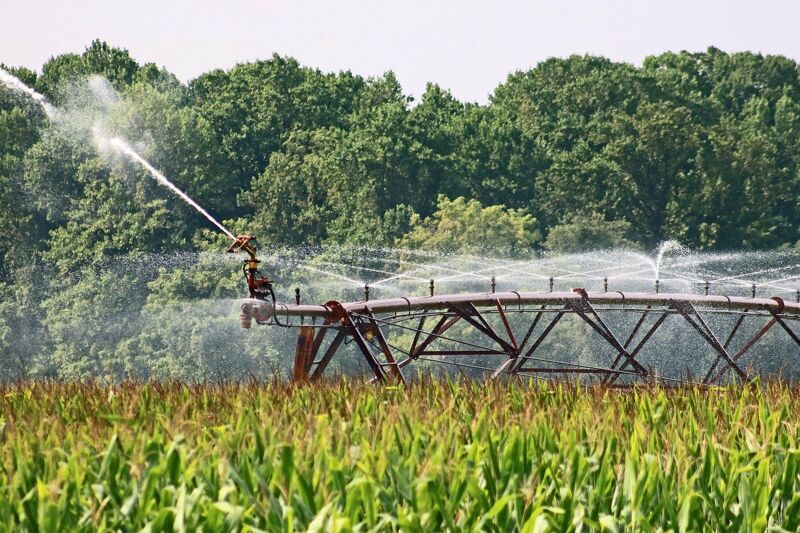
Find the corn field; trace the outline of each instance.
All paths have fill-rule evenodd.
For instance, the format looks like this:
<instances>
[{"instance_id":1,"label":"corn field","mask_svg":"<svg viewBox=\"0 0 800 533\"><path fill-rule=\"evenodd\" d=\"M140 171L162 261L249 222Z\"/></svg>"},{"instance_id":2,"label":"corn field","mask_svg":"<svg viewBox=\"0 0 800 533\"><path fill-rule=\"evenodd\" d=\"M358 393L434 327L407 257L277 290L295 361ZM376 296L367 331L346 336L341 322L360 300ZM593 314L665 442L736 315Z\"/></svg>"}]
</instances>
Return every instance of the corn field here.
<instances>
[{"instance_id":1,"label":"corn field","mask_svg":"<svg viewBox=\"0 0 800 533\"><path fill-rule=\"evenodd\" d=\"M24 383L0 388L0 521L4 530L56 531L61 530L244 531L433 531L437 530L526 531L751 531L800 529L800 402L797 389L779 383L709 390L644 388L625 392L558 385L490 384L462 381L422 382L406 388L378 388L344 380L313 387L255 383L196 385L169 383L102 385L90 383Z\"/></svg>"}]
</instances>

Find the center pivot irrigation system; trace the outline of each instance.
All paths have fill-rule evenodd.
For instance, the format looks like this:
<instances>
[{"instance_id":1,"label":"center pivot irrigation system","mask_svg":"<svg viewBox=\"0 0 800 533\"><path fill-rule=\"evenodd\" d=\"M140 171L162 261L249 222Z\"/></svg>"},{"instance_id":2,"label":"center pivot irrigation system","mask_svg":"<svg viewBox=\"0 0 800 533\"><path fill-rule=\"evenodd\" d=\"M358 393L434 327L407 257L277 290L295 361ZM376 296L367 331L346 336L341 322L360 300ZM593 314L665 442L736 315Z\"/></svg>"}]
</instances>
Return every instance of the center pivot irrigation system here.
<instances>
[{"instance_id":1,"label":"center pivot irrigation system","mask_svg":"<svg viewBox=\"0 0 800 533\"><path fill-rule=\"evenodd\" d=\"M297 328L298 333L292 377L296 381L319 381L342 346L352 344L365 361L374 382L406 382L405 368L419 361L482 371L493 379L505 376L529 376L556 381L579 380L618 388L659 381L664 384L715 384L733 380L747 382L752 378L742 360L770 329L781 330L790 339L793 352L800 347L800 338L790 325L800 319L800 303L785 301L779 297L767 298L671 293L656 293L630 292L587 292L583 287L567 291L528 292L492 292L436 295L431 281L429 295L370 300L367 287L363 301L341 303L333 300L320 305L300 305L298 289L295 305L276 303L271 280L259 272L253 236L239 235L228 251L248 253L243 269L251 297L241 305L241 326L249 329L253 323ZM684 321L696 335L695 349L712 353L707 362L698 357L691 372L679 378L661 376L637 359L660 328L670 321ZM604 364L588 364L558 360L539 349L558 323L569 315L588 326L580 330L600 341L604 354L597 354ZM733 326L720 338L709 325L709 316L729 315ZM630 327L613 329L609 314L628 313Z\"/></svg>"}]
</instances>

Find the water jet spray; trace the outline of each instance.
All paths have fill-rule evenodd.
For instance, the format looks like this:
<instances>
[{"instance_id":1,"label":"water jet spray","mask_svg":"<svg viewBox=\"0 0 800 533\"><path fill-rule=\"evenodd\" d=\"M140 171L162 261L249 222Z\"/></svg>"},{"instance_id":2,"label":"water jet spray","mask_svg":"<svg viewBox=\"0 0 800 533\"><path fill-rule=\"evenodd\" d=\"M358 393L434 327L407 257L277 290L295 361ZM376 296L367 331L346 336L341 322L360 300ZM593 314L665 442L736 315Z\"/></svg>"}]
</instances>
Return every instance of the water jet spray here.
<instances>
[{"instance_id":1,"label":"water jet spray","mask_svg":"<svg viewBox=\"0 0 800 533\"><path fill-rule=\"evenodd\" d=\"M56 109L50 104L45 96L39 93L5 70L0 69L0 81L10 89L27 96L39 104L49 119L54 119L56 116Z\"/></svg>"}]
</instances>

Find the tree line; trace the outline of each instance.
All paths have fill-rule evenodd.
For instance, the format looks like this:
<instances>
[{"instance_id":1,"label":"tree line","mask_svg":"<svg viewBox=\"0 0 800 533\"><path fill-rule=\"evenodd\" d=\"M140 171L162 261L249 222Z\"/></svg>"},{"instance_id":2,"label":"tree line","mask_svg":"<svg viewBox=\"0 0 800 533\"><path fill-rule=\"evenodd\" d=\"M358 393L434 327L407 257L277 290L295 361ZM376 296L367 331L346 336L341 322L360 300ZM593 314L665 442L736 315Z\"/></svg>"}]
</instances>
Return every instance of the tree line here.
<instances>
[{"instance_id":1,"label":"tree line","mask_svg":"<svg viewBox=\"0 0 800 533\"><path fill-rule=\"evenodd\" d=\"M393 72L369 79L350 72L328 73L300 65L295 59L281 56L211 71L185 84L156 64L140 64L126 51L96 40L82 53L53 56L38 72L23 67L6 68L62 108L96 106L98 95L83 96L74 90L95 75L107 80L124 104L113 118L114 126L140 145L146 158L234 231L255 233L264 245L344 244L521 254L537 250L565 251L620 246L649 248L668 238L699 249L767 249L796 247L800 238L800 135L800 69L795 61L781 56L725 52L712 48L700 53L662 53L636 66L590 55L550 59L529 70L511 73L484 105L460 101L432 82L418 101L404 93ZM111 268L112 264L173 250L218 250L225 245L203 218L159 187L136 166L109 165L93 143L50 126L41 108L0 86L0 346L6 359L5 372L33 372L72 375L98 371L103 362L168 349L129 330L130 320L106 325L94 306L121 306L119 313L201 297L233 294L237 285L198 266L188 271ZM124 285L144 287L121 304L113 298ZM182 276L192 276L194 291L186 293ZM95 320L94 337L77 333Z\"/></svg>"}]
</instances>

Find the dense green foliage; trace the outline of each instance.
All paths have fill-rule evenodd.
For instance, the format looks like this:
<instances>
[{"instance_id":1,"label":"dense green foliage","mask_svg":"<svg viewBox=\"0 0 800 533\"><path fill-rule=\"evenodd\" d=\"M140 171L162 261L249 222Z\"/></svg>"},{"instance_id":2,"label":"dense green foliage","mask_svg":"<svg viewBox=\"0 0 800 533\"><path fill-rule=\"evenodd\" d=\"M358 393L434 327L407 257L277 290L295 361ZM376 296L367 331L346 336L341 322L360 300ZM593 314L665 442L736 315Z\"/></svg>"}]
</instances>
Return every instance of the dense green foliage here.
<instances>
[{"instance_id":1,"label":"dense green foliage","mask_svg":"<svg viewBox=\"0 0 800 533\"><path fill-rule=\"evenodd\" d=\"M697 389L640 389L624 395L608 390L538 386L440 382L420 384L407 389L369 387L345 382L310 388L237 384L193 386L167 384L103 386L88 384L24 384L0 390L0 528L8 530L110 530L189 531L252 530L256 531L461 530L500 531L797 531L800 526L800 408L797 391L781 385L708 391Z\"/></svg>"},{"instance_id":2,"label":"dense green foliage","mask_svg":"<svg viewBox=\"0 0 800 533\"><path fill-rule=\"evenodd\" d=\"M747 53L668 53L648 58L640 68L590 56L547 60L529 71L512 73L484 105L460 102L432 83L417 102L404 94L392 72L369 80L349 72L324 73L280 56L207 73L185 85L155 64L140 65L124 51L97 41L82 54L55 55L38 73L24 68L9 69L65 110L115 108L105 118L155 165L215 215L237 230L255 232L263 244L363 244L373 246L417 245L432 249L521 253L535 249L562 251L615 246L648 247L669 238L700 249L796 247L800 236L800 67L788 58ZM78 375L83 371L131 372L130 352L163 353L171 333L145 340L117 325L116 337L107 335L92 305L111 305L119 313L134 313L156 302L169 306L179 300L236 295L236 285L200 267L187 273L142 268L110 273L109 266L119 259L173 251L221 250L225 243L209 234L207 221L159 187L134 165L110 164L100 156L80 112L56 128L32 102L0 86L0 350L2 375ZM106 78L118 95L76 90L96 83L95 75ZM124 297L124 305L107 303L120 286L139 288ZM178 282L188 275L199 289L183 295ZM96 334L78 340L74 332L88 328ZM116 279L116 287L98 286L101 279Z\"/></svg>"}]
</instances>

